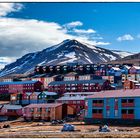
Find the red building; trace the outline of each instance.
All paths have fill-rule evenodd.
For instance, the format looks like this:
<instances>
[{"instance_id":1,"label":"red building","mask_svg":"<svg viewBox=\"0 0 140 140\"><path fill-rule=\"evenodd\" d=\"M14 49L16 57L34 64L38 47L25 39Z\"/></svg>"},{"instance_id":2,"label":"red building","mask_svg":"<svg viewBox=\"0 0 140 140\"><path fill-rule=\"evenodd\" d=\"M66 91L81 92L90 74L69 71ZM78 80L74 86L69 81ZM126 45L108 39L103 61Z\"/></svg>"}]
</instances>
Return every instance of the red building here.
<instances>
[{"instance_id":1,"label":"red building","mask_svg":"<svg viewBox=\"0 0 140 140\"><path fill-rule=\"evenodd\" d=\"M42 91L43 89L43 84L39 81L19 81L17 82L0 82L0 91L1 95L3 93L22 93L27 92Z\"/></svg>"},{"instance_id":2,"label":"red building","mask_svg":"<svg viewBox=\"0 0 140 140\"><path fill-rule=\"evenodd\" d=\"M109 80L101 79L97 80L83 80L67 81L55 81L50 83L48 87L48 91L53 92L60 93L64 94L62 93L69 92L98 92L104 90L108 90L112 89L111 85Z\"/></svg>"},{"instance_id":3,"label":"red building","mask_svg":"<svg viewBox=\"0 0 140 140\"><path fill-rule=\"evenodd\" d=\"M6 104L4 105L0 105L0 119L3 120L4 119L5 120L15 118L22 116L22 106L18 105L14 105Z\"/></svg>"},{"instance_id":4,"label":"red building","mask_svg":"<svg viewBox=\"0 0 140 140\"><path fill-rule=\"evenodd\" d=\"M74 115L79 114L77 113L81 113L79 112L85 109L85 97L91 95L93 95L93 92L72 92L68 93L65 93L63 97L61 97L55 101L59 103L64 103L70 106L74 109Z\"/></svg>"}]
</instances>

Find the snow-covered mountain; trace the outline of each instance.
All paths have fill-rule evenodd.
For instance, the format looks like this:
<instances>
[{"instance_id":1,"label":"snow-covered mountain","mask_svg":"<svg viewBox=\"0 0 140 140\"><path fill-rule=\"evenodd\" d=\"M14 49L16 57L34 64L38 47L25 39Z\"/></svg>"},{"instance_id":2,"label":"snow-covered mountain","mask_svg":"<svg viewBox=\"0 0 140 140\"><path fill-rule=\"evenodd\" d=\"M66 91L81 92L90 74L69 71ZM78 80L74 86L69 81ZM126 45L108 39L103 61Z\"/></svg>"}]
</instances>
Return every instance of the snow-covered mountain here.
<instances>
[{"instance_id":1,"label":"snow-covered mountain","mask_svg":"<svg viewBox=\"0 0 140 140\"><path fill-rule=\"evenodd\" d=\"M117 54L122 58L129 56L134 54L134 53L122 51L116 50L112 50L113 52Z\"/></svg>"},{"instance_id":2,"label":"snow-covered mountain","mask_svg":"<svg viewBox=\"0 0 140 140\"><path fill-rule=\"evenodd\" d=\"M27 54L20 58L15 61L15 62L8 65L6 65L4 69L0 71L0 76L16 73L20 74L21 73L26 73L32 71L36 65L48 65L65 64L68 62L76 62L84 64L97 63L107 62L110 61L122 58L119 53L116 53L110 50L98 47L88 44L79 42L76 40L65 40L59 44L56 45L43 50L35 53L31 53Z\"/></svg>"}]
</instances>

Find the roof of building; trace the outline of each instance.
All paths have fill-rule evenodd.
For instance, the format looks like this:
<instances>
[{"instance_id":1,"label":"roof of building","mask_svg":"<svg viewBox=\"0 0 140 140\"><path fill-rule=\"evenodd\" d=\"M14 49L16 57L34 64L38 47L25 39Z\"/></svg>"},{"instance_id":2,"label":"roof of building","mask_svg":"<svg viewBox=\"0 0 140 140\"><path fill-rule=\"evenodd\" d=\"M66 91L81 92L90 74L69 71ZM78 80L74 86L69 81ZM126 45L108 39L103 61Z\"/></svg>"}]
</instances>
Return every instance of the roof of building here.
<instances>
[{"instance_id":1,"label":"roof of building","mask_svg":"<svg viewBox=\"0 0 140 140\"><path fill-rule=\"evenodd\" d=\"M112 67L111 69L118 71L121 69L117 67Z\"/></svg>"},{"instance_id":2,"label":"roof of building","mask_svg":"<svg viewBox=\"0 0 140 140\"><path fill-rule=\"evenodd\" d=\"M103 79L100 79L96 80L82 80L68 81L54 81L48 84L50 85L54 85L67 84L84 84L93 83L94 84L99 83L100 85L104 85L102 84L107 80Z\"/></svg>"},{"instance_id":3,"label":"roof of building","mask_svg":"<svg viewBox=\"0 0 140 140\"><path fill-rule=\"evenodd\" d=\"M59 97L61 98L57 99L57 101L61 100L59 101L63 100L64 101L69 100L73 100L71 101L76 100L85 100L85 97L87 96L70 96L72 97L66 96L62 96L64 97Z\"/></svg>"},{"instance_id":4,"label":"roof of building","mask_svg":"<svg viewBox=\"0 0 140 140\"><path fill-rule=\"evenodd\" d=\"M53 92L44 91L42 92L46 94L44 95L57 95L57 93Z\"/></svg>"},{"instance_id":5,"label":"roof of building","mask_svg":"<svg viewBox=\"0 0 140 140\"><path fill-rule=\"evenodd\" d=\"M0 101L0 105L5 104L9 104L10 101Z\"/></svg>"},{"instance_id":6,"label":"roof of building","mask_svg":"<svg viewBox=\"0 0 140 140\"><path fill-rule=\"evenodd\" d=\"M8 85L21 84L33 84L39 81L15 81L13 82L0 82L0 85Z\"/></svg>"},{"instance_id":7,"label":"roof of building","mask_svg":"<svg viewBox=\"0 0 140 140\"><path fill-rule=\"evenodd\" d=\"M95 93L91 92L67 92L63 94L66 95L84 95L82 94L87 95L91 95Z\"/></svg>"},{"instance_id":8,"label":"roof of building","mask_svg":"<svg viewBox=\"0 0 140 140\"><path fill-rule=\"evenodd\" d=\"M23 107L26 108L39 108L52 107L57 107L63 104L61 103L45 103L43 104L31 104L27 106Z\"/></svg>"},{"instance_id":9,"label":"roof of building","mask_svg":"<svg viewBox=\"0 0 140 140\"><path fill-rule=\"evenodd\" d=\"M127 65L124 65L125 68L130 69L131 67Z\"/></svg>"},{"instance_id":10,"label":"roof of building","mask_svg":"<svg viewBox=\"0 0 140 140\"><path fill-rule=\"evenodd\" d=\"M32 93L33 92L26 92L26 93L29 97Z\"/></svg>"},{"instance_id":11,"label":"roof of building","mask_svg":"<svg viewBox=\"0 0 140 140\"><path fill-rule=\"evenodd\" d=\"M134 66L131 68L134 68L138 70L140 70L140 66Z\"/></svg>"},{"instance_id":12,"label":"roof of building","mask_svg":"<svg viewBox=\"0 0 140 140\"><path fill-rule=\"evenodd\" d=\"M16 110L17 109L21 109L23 107L20 105L14 105L6 104L4 105L0 105L0 109L2 107L8 109Z\"/></svg>"},{"instance_id":13,"label":"roof of building","mask_svg":"<svg viewBox=\"0 0 140 140\"><path fill-rule=\"evenodd\" d=\"M123 90L111 90L98 92L97 94L94 94L86 97L86 99L93 98L112 98L127 97L140 97L140 89L130 89L126 90L122 89Z\"/></svg>"}]
</instances>

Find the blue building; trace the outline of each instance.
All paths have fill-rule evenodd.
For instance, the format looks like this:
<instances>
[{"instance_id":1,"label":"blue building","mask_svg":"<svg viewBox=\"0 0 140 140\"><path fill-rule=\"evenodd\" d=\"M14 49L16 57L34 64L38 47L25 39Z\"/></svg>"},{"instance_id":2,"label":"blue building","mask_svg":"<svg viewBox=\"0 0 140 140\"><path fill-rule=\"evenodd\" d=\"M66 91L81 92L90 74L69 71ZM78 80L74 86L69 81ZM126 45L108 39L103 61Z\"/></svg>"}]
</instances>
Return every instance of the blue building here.
<instances>
[{"instance_id":1,"label":"blue building","mask_svg":"<svg viewBox=\"0 0 140 140\"><path fill-rule=\"evenodd\" d=\"M91 124L91 123L95 123L120 124L135 124L140 125L140 89L136 89L134 90L119 90L103 91L96 93L93 95L87 97L85 102L86 106L85 117L85 122Z\"/></svg>"}]
</instances>

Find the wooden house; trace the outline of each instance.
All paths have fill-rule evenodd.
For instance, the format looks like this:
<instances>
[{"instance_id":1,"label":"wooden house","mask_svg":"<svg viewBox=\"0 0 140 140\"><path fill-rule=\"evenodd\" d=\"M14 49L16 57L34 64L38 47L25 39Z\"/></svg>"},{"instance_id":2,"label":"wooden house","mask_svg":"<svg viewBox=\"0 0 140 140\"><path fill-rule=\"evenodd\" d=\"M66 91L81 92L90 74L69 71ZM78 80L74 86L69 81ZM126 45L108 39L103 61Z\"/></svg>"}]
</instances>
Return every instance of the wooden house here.
<instances>
[{"instance_id":1,"label":"wooden house","mask_svg":"<svg viewBox=\"0 0 140 140\"><path fill-rule=\"evenodd\" d=\"M38 95L38 103L52 103L56 101L54 100L58 98L58 97L57 93L53 92L44 91L42 92Z\"/></svg>"},{"instance_id":2,"label":"wooden house","mask_svg":"<svg viewBox=\"0 0 140 140\"><path fill-rule=\"evenodd\" d=\"M41 121L42 120L46 121L57 120L61 120L67 116L68 114L67 112L68 108L67 110L68 106L66 104L58 103L48 103L44 104L31 104L27 106L24 107L22 111L23 112L23 116L25 120L37 120Z\"/></svg>"},{"instance_id":3,"label":"wooden house","mask_svg":"<svg viewBox=\"0 0 140 140\"><path fill-rule=\"evenodd\" d=\"M40 93L41 92L34 92L30 94L30 104L37 104L38 102L38 97Z\"/></svg>"},{"instance_id":4,"label":"wooden house","mask_svg":"<svg viewBox=\"0 0 140 140\"><path fill-rule=\"evenodd\" d=\"M75 115L79 113L83 110L85 109L85 97L89 96L90 95L95 94L92 92L67 92L69 93L65 93L64 96L63 96L56 100L57 103L64 103L70 106L74 109L73 115Z\"/></svg>"},{"instance_id":5,"label":"wooden house","mask_svg":"<svg viewBox=\"0 0 140 140\"><path fill-rule=\"evenodd\" d=\"M20 105L14 105L7 104L3 105L0 105L0 119L2 117L3 118L4 116L7 121L9 118L9 120L20 117L21 115L22 117L22 106Z\"/></svg>"}]
</instances>

